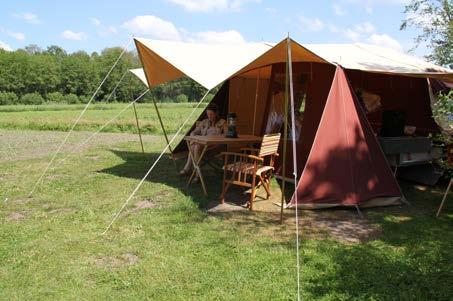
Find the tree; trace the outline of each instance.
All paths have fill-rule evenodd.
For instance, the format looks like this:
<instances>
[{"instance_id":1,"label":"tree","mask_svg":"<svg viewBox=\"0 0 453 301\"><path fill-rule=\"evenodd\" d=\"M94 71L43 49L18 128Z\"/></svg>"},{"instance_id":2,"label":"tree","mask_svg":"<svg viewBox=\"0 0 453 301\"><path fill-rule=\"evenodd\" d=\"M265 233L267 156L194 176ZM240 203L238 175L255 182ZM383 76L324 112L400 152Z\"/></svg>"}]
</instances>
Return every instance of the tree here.
<instances>
[{"instance_id":1,"label":"tree","mask_svg":"<svg viewBox=\"0 0 453 301\"><path fill-rule=\"evenodd\" d=\"M52 46L48 46L45 52L46 53L54 56L60 59L63 57L67 56L67 52L62 47L55 45L50 45Z\"/></svg>"},{"instance_id":2,"label":"tree","mask_svg":"<svg viewBox=\"0 0 453 301\"><path fill-rule=\"evenodd\" d=\"M31 44L27 46L23 49L29 54L32 55L42 53L42 49L37 45L35 44Z\"/></svg>"},{"instance_id":3,"label":"tree","mask_svg":"<svg viewBox=\"0 0 453 301\"><path fill-rule=\"evenodd\" d=\"M426 57L439 64L453 68L453 0L411 0L405 7L404 11L407 17L401 24L400 29L404 30L409 27L413 27L422 31L415 39L416 47L422 42L427 41L428 47L432 50L431 54Z\"/></svg>"}]
</instances>

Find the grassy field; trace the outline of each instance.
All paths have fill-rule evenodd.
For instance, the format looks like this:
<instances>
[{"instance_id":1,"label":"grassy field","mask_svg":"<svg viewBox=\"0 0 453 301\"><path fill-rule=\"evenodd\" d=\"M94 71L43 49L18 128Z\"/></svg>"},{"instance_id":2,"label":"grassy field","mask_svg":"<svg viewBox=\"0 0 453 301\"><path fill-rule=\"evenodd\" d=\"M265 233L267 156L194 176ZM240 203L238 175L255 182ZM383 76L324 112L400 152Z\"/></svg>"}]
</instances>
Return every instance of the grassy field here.
<instances>
[{"instance_id":1,"label":"grassy field","mask_svg":"<svg viewBox=\"0 0 453 301\"><path fill-rule=\"evenodd\" d=\"M85 105L77 105L49 105L29 106L25 105L11 106L0 106L0 128L21 129L44 130L66 131L70 129L73 123L77 118ZM120 112L128 103L117 103L115 104L92 104L80 121L75 130L80 131L95 131ZM180 125L196 104L192 103L176 104L178 103L164 103L159 105L165 129L169 133L173 133L177 131ZM154 105L148 103L144 104L138 103L136 106L141 129L146 134L162 134L162 130L157 117ZM135 117L133 107L131 106L114 121L103 129L103 132L122 132L137 133ZM193 116L193 120L197 118L202 111L203 103Z\"/></svg>"},{"instance_id":2,"label":"grassy field","mask_svg":"<svg viewBox=\"0 0 453 301\"><path fill-rule=\"evenodd\" d=\"M107 235L100 235L162 149L164 138L159 135L145 137L146 154L142 154L136 135L102 133L80 154L69 153L72 147L90 135L84 131L75 132L61 156L70 155L69 160L50 171L31 199L27 195L65 133L61 132L0 128L0 300L84 299L93 300L131 299L166 300L294 300L296 290L295 271L295 228L294 211L286 211L284 224L279 225L277 212L249 212L209 213L204 209L219 196L220 180L214 173L206 172L210 197L204 197L199 186L185 187L185 180L176 176L174 166L167 157L162 160ZM434 214L442 195L442 187L426 188L401 182L405 195L413 206L366 209L361 220L354 210L301 211L301 287L303 300L451 300L453 293L453 203L450 195L442 216L436 220ZM9 122L21 124L23 119L40 112L44 121L47 112L51 119L61 116L60 122L68 124L78 111L21 111ZM101 120L96 118L108 110L93 110L92 121ZM190 109L178 107L178 113L185 117ZM0 122L14 112L1 112ZM165 114L173 114L174 110L167 110ZM173 121L175 116L164 116Z\"/></svg>"}]
</instances>

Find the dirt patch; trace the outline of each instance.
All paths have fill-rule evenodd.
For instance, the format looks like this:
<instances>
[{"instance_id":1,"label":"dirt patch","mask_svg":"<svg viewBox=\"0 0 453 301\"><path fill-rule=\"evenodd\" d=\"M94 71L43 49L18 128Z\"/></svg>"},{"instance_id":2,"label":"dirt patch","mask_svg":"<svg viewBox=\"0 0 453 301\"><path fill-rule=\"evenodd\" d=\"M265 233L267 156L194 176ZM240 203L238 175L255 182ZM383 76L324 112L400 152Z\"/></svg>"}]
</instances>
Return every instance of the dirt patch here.
<instances>
[{"instance_id":1,"label":"dirt patch","mask_svg":"<svg viewBox=\"0 0 453 301\"><path fill-rule=\"evenodd\" d=\"M50 214L63 213L68 213L73 212L73 209L69 208L56 208L49 211Z\"/></svg>"},{"instance_id":2,"label":"dirt patch","mask_svg":"<svg viewBox=\"0 0 453 301\"><path fill-rule=\"evenodd\" d=\"M134 265L138 263L139 262L139 258L136 254L132 253L126 253L122 255L122 259L130 266L130 265Z\"/></svg>"},{"instance_id":3,"label":"dirt patch","mask_svg":"<svg viewBox=\"0 0 453 301\"><path fill-rule=\"evenodd\" d=\"M63 177L66 175L56 174L52 174L54 175L49 175L45 178L48 180L55 180Z\"/></svg>"},{"instance_id":4,"label":"dirt patch","mask_svg":"<svg viewBox=\"0 0 453 301\"><path fill-rule=\"evenodd\" d=\"M11 212L6 218L7 221L18 221L22 220L26 218L26 216L24 212Z\"/></svg>"},{"instance_id":5,"label":"dirt patch","mask_svg":"<svg viewBox=\"0 0 453 301\"><path fill-rule=\"evenodd\" d=\"M225 219L236 224L246 232L252 232L261 235L271 236L277 240L282 240L293 239L295 234L296 229L295 210L284 210L284 222L280 225L280 211L281 191L277 188L273 188L271 197L267 200L265 198L266 194L263 188L257 191L257 196L254 203L254 210L251 212L244 208L244 204L248 201L249 195L245 189L231 189L225 197L227 203L221 204L217 201L213 201L208 208L208 212L219 218ZM380 226L371 222L366 216L360 217L355 209L326 209L322 210L299 210L299 230L302 237L314 239L331 239L349 244L359 243L377 239L381 235L381 230Z\"/></svg>"},{"instance_id":6,"label":"dirt patch","mask_svg":"<svg viewBox=\"0 0 453 301\"><path fill-rule=\"evenodd\" d=\"M236 204L230 203L226 203L226 202L223 204L219 204L211 203L209 207L211 208L207 210L207 212L212 213L221 213L239 211L245 211L248 209L243 206L240 206ZM212 207L210 206L213 205Z\"/></svg>"},{"instance_id":7,"label":"dirt patch","mask_svg":"<svg viewBox=\"0 0 453 301\"><path fill-rule=\"evenodd\" d=\"M366 217L360 218L355 210L329 210L305 212L298 221L304 234L314 238L329 238L346 243L357 243L369 241L377 239L381 233L381 229L379 225L371 223Z\"/></svg>"},{"instance_id":8,"label":"dirt patch","mask_svg":"<svg viewBox=\"0 0 453 301\"><path fill-rule=\"evenodd\" d=\"M157 205L153 200L149 199L145 199L135 204L135 208L133 209L137 210L152 209L157 207Z\"/></svg>"},{"instance_id":9,"label":"dirt patch","mask_svg":"<svg viewBox=\"0 0 453 301\"><path fill-rule=\"evenodd\" d=\"M11 203L17 205L22 205L30 203L33 199L29 198L25 199L17 199L11 200Z\"/></svg>"},{"instance_id":10,"label":"dirt patch","mask_svg":"<svg viewBox=\"0 0 453 301\"><path fill-rule=\"evenodd\" d=\"M118 256L104 256L94 259L94 263L97 267L104 268L110 271L116 270L125 267L131 266L139 263L139 258L136 254L129 252Z\"/></svg>"}]
</instances>

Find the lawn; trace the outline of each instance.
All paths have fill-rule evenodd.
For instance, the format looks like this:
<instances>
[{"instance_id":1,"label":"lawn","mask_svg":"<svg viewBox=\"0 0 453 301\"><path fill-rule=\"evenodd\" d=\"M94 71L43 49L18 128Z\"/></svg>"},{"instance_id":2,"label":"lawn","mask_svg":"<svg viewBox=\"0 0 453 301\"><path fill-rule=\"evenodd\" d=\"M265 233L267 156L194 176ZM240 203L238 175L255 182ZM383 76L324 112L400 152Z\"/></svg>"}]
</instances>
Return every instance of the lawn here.
<instances>
[{"instance_id":1,"label":"lawn","mask_svg":"<svg viewBox=\"0 0 453 301\"><path fill-rule=\"evenodd\" d=\"M31 199L27 195L58 144L64 138L65 132L25 130L19 125L0 130L0 300L73 299L105 300L118 299L180 300L294 300L296 291L295 268L295 228L294 211L285 211L285 222L280 226L277 212L236 212L212 214L205 210L209 203L217 198L220 190L220 178L213 173L206 172L210 197L203 197L200 187L192 186L186 191L185 181L177 176L172 162L165 156L108 233L101 235L111 219L160 152L165 142L161 135L145 135L146 154L142 154L136 135L102 133L79 154L72 154L66 162L51 170ZM364 218L360 219L354 210L301 211L301 280L302 300L451 300L453 292L453 203L450 195L441 218L433 217L442 195L442 187L424 188L408 183L401 183L404 193L413 205L363 210ZM25 124L24 118L53 119L60 115L60 123L68 124L79 112L75 110L19 111L9 123ZM188 107L164 110L166 119L178 124L178 118L167 115L187 116ZM62 156L68 154L72 146L89 136L88 132L78 131L71 138ZM107 110L98 109L86 117L94 123L108 118ZM15 113L2 111L0 117L0 124ZM144 105L143 116L152 116L151 108ZM122 122L133 122L133 116L129 114Z\"/></svg>"},{"instance_id":2,"label":"lawn","mask_svg":"<svg viewBox=\"0 0 453 301\"><path fill-rule=\"evenodd\" d=\"M37 106L23 105L0 106L0 128L23 129L43 130L66 131L70 129L73 123L77 118L85 105L63 105L41 105ZM96 103L91 105L74 130L95 131L116 115L129 104L125 103L116 103L108 104ZM181 122L196 104L194 103L164 103L159 105L165 130L172 134L177 131ZM136 106L142 132L146 134L162 134L162 130L157 117L153 104L147 103L138 103ZM131 106L114 121L103 129L103 132L137 132L135 117L133 107ZM193 116L195 120L202 111L203 103Z\"/></svg>"}]
</instances>

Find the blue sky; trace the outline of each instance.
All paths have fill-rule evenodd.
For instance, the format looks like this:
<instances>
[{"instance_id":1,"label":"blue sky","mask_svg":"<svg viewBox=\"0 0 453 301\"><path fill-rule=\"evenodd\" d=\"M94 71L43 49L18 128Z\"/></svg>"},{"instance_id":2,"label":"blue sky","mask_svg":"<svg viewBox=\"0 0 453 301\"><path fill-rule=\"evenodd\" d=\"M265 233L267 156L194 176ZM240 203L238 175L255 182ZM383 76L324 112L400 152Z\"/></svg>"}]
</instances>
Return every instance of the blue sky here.
<instances>
[{"instance_id":1,"label":"blue sky","mask_svg":"<svg viewBox=\"0 0 453 301\"><path fill-rule=\"evenodd\" d=\"M120 1L92 0L65 1L49 0L22 1L15 0L0 0L0 47L13 50L31 44L36 44L43 48L53 44L61 46L70 52L83 49L88 52L99 51L106 47L124 45L128 43L128 37L132 36L189 41L212 42L225 41L229 42L260 41L278 42L289 33L291 37L302 43L345 43L362 42L386 46L405 51L413 46L414 31L400 31L399 27L404 16L403 11L406 0L337 0L331 1L319 0L315 1L223 0L135 0ZM422 55L427 51L423 45L417 50L416 55Z\"/></svg>"}]
</instances>

